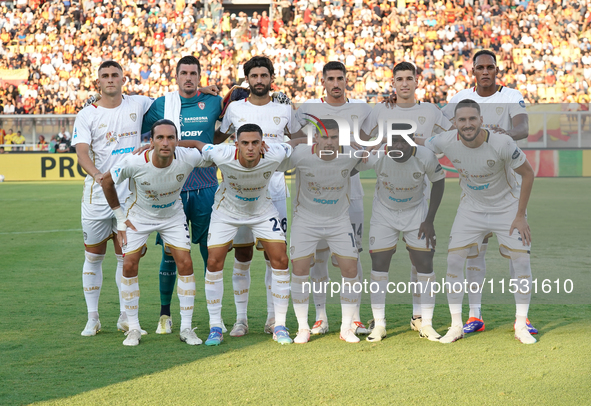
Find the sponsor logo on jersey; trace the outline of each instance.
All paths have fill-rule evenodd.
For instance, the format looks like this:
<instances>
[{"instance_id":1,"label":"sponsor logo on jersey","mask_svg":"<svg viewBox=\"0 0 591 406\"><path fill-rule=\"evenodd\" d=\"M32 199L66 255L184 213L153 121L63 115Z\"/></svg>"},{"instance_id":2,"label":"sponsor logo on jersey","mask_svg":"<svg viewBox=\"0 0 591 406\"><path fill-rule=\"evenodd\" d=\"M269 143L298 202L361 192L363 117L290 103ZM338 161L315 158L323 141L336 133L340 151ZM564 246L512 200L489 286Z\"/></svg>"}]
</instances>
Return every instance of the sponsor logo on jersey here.
<instances>
[{"instance_id":1,"label":"sponsor logo on jersey","mask_svg":"<svg viewBox=\"0 0 591 406\"><path fill-rule=\"evenodd\" d=\"M396 202L401 203L408 202L413 198L411 197L403 199L394 198L390 196L388 198L393 201Z\"/></svg>"},{"instance_id":2,"label":"sponsor logo on jersey","mask_svg":"<svg viewBox=\"0 0 591 406\"><path fill-rule=\"evenodd\" d=\"M244 197L237 195L235 197L240 200L247 202L253 202L258 200L260 196L258 196L250 198Z\"/></svg>"},{"instance_id":3,"label":"sponsor logo on jersey","mask_svg":"<svg viewBox=\"0 0 591 406\"><path fill-rule=\"evenodd\" d=\"M497 115L502 115L502 114L504 111L504 107L497 107L496 110Z\"/></svg>"},{"instance_id":4,"label":"sponsor logo on jersey","mask_svg":"<svg viewBox=\"0 0 591 406\"><path fill-rule=\"evenodd\" d=\"M491 183L487 183L487 184L479 186L473 186L469 184L467 184L468 187L473 190L483 190L488 189L488 188L490 184Z\"/></svg>"},{"instance_id":5,"label":"sponsor logo on jersey","mask_svg":"<svg viewBox=\"0 0 591 406\"><path fill-rule=\"evenodd\" d=\"M339 199L333 200L322 199L314 198L313 201L322 204L335 204L337 203Z\"/></svg>"},{"instance_id":6,"label":"sponsor logo on jersey","mask_svg":"<svg viewBox=\"0 0 591 406\"><path fill-rule=\"evenodd\" d=\"M390 192L390 193L395 194L395 187L391 183L383 181L382 183L384 188Z\"/></svg>"},{"instance_id":7,"label":"sponsor logo on jersey","mask_svg":"<svg viewBox=\"0 0 591 406\"><path fill-rule=\"evenodd\" d=\"M316 194L320 194L320 185L316 182L308 182L308 190L313 193Z\"/></svg>"},{"instance_id":8,"label":"sponsor logo on jersey","mask_svg":"<svg viewBox=\"0 0 591 406\"><path fill-rule=\"evenodd\" d=\"M176 200L175 200L172 202L167 204L157 205L153 205L151 206L152 208L161 209L167 208L173 206L176 202Z\"/></svg>"},{"instance_id":9,"label":"sponsor logo on jersey","mask_svg":"<svg viewBox=\"0 0 591 406\"><path fill-rule=\"evenodd\" d=\"M137 114L135 113L131 113L130 115L130 119L134 122L135 122L137 118Z\"/></svg>"},{"instance_id":10,"label":"sponsor logo on jersey","mask_svg":"<svg viewBox=\"0 0 591 406\"><path fill-rule=\"evenodd\" d=\"M519 157L520 156L520 152L519 148L516 148L516 149L513 154L512 157L512 159L515 159Z\"/></svg>"},{"instance_id":11,"label":"sponsor logo on jersey","mask_svg":"<svg viewBox=\"0 0 591 406\"><path fill-rule=\"evenodd\" d=\"M202 131L182 131L181 133L181 137L199 137L204 132Z\"/></svg>"},{"instance_id":12,"label":"sponsor logo on jersey","mask_svg":"<svg viewBox=\"0 0 591 406\"><path fill-rule=\"evenodd\" d=\"M495 164L495 161L493 160L487 160L487 165L492 168Z\"/></svg>"},{"instance_id":13,"label":"sponsor logo on jersey","mask_svg":"<svg viewBox=\"0 0 591 406\"><path fill-rule=\"evenodd\" d=\"M271 175L271 171L268 171L263 174L264 179L269 179Z\"/></svg>"},{"instance_id":14,"label":"sponsor logo on jersey","mask_svg":"<svg viewBox=\"0 0 591 406\"><path fill-rule=\"evenodd\" d=\"M458 159L455 159L451 162L454 163L460 163L462 162Z\"/></svg>"},{"instance_id":15,"label":"sponsor logo on jersey","mask_svg":"<svg viewBox=\"0 0 591 406\"><path fill-rule=\"evenodd\" d=\"M383 172L378 175L381 177L388 177L388 174L384 172Z\"/></svg>"},{"instance_id":16,"label":"sponsor logo on jersey","mask_svg":"<svg viewBox=\"0 0 591 406\"><path fill-rule=\"evenodd\" d=\"M204 102L200 102L199 101L198 106L201 110L205 110L204 109L206 105Z\"/></svg>"},{"instance_id":17,"label":"sponsor logo on jersey","mask_svg":"<svg viewBox=\"0 0 591 406\"><path fill-rule=\"evenodd\" d=\"M78 128L74 127L74 131L73 138L77 138L78 134L77 133L77 129Z\"/></svg>"},{"instance_id":18,"label":"sponsor logo on jersey","mask_svg":"<svg viewBox=\"0 0 591 406\"><path fill-rule=\"evenodd\" d=\"M475 178L484 178L494 175L494 173L487 173L489 174L475 175L469 175L470 177Z\"/></svg>"},{"instance_id":19,"label":"sponsor logo on jersey","mask_svg":"<svg viewBox=\"0 0 591 406\"><path fill-rule=\"evenodd\" d=\"M520 100L519 103L519 105L523 108L525 108L525 104L524 100Z\"/></svg>"},{"instance_id":20,"label":"sponsor logo on jersey","mask_svg":"<svg viewBox=\"0 0 591 406\"><path fill-rule=\"evenodd\" d=\"M176 175L176 178L178 182L181 182L184 178L185 175L183 174L180 174Z\"/></svg>"},{"instance_id":21,"label":"sponsor logo on jersey","mask_svg":"<svg viewBox=\"0 0 591 406\"><path fill-rule=\"evenodd\" d=\"M413 174L413 178L416 180L420 179L423 175L421 172L416 172L414 173Z\"/></svg>"},{"instance_id":22,"label":"sponsor logo on jersey","mask_svg":"<svg viewBox=\"0 0 591 406\"><path fill-rule=\"evenodd\" d=\"M115 170L114 173L116 177L118 177L121 171L121 168L119 168Z\"/></svg>"},{"instance_id":23,"label":"sponsor logo on jersey","mask_svg":"<svg viewBox=\"0 0 591 406\"><path fill-rule=\"evenodd\" d=\"M280 117L273 117L273 122L276 124L274 125L279 125L281 120Z\"/></svg>"},{"instance_id":24,"label":"sponsor logo on jersey","mask_svg":"<svg viewBox=\"0 0 591 406\"><path fill-rule=\"evenodd\" d=\"M145 181L140 184L143 186L150 185L150 183L146 181Z\"/></svg>"},{"instance_id":25,"label":"sponsor logo on jersey","mask_svg":"<svg viewBox=\"0 0 591 406\"><path fill-rule=\"evenodd\" d=\"M315 175L314 174L309 172L310 173L306 173L305 176L311 177L315 177Z\"/></svg>"},{"instance_id":26,"label":"sponsor logo on jersey","mask_svg":"<svg viewBox=\"0 0 591 406\"><path fill-rule=\"evenodd\" d=\"M161 193L158 195L161 197L165 197L173 195L179 192L180 188L176 188L178 189L169 192Z\"/></svg>"},{"instance_id":27,"label":"sponsor logo on jersey","mask_svg":"<svg viewBox=\"0 0 591 406\"><path fill-rule=\"evenodd\" d=\"M215 147L214 146L210 144L206 145L203 149L203 152L211 150Z\"/></svg>"},{"instance_id":28,"label":"sponsor logo on jersey","mask_svg":"<svg viewBox=\"0 0 591 406\"><path fill-rule=\"evenodd\" d=\"M208 117L206 116L198 116L194 117L184 117L182 121L183 122L188 124L191 123L207 123L208 121Z\"/></svg>"},{"instance_id":29,"label":"sponsor logo on jersey","mask_svg":"<svg viewBox=\"0 0 591 406\"><path fill-rule=\"evenodd\" d=\"M349 175L349 170L347 169L343 170L341 172L342 177L345 178Z\"/></svg>"},{"instance_id":30,"label":"sponsor logo on jersey","mask_svg":"<svg viewBox=\"0 0 591 406\"><path fill-rule=\"evenodd\" d=\"M132 147L127 147L129 148L125 148L117 149L113 150L111 155L119 155L134 152L132 151L136 148Z\"/></svg>"},{"instance_id":31,"label":"sponsor logo on jersey","mask_svg":"<svg viewBox=\"0 0 591 406\"><path fill-rule=\"evenodd\" d=\"M422 126L426 121L426 117L422 116L419 116L418 119L419 122Z\"/></svg>"},{"instance_id":32,"label":"sponsor logo on jersey","mask_svg":"<svg viewBox=\"0 0 591 406\"><path fill-rule=\"evenodd\" d=\"M236 177L232 175L228 175L228 179L238 179Z\"/></svg>"},{"instance_id":33,"label":"sponsor logo on jersey","mask_svg":"<svg viewBox=\"0 0 591 406\"><path fill-rule=\"evenodd\" d=\"M146 197L147 199L151 199L155 201L158 201L158 195L157 191L147 190L144 192L146 193Z\"/></svg>"}]
</instances>

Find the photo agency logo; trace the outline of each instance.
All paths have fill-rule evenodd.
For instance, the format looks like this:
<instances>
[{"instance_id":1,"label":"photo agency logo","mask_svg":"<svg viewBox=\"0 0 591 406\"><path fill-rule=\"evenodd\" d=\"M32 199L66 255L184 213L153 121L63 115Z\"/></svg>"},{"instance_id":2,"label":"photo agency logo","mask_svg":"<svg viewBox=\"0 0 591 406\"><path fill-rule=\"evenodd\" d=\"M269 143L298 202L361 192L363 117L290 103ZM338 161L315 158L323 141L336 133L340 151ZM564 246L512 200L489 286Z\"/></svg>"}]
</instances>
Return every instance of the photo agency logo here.
<instances>
[{"instance_id":1,"label":"photo agency logo","mask_svg":"<svg viewBox=\"0 0 591 406\"><path fill-rule=\"evenodd\" d=\"M317 116L307 113L304 114L309 117L304 119L312 125L307 125L307 144L311 146L315 143L314 139L316 135L329 137L334 137L338 130L338 145L342 147L351 146L353 142L365 149L361 149L347 152L342 152L336 151L337 156L345 154L351 157L360 158L368 157L369 153L366 149L379 146L386 143L388 147L392 147L392 138L395 136L401 136L411 147L416 147L417 145L410 136L416 132L417 128L417 124L412 120L396 118L390 119L383 121L379 121L377 135L369 140L363 140L360 135L360 129L358 117L354 115L350 117L351 125L348 118L336 115L327 115ZM387 155L393 158L403 158L403 151L387 148ZM320 155L333 155L335 151L325 150L325 151L320 150ZM376 149L376 153L383 153L386 151Z\"/></svg>"}]
</instances>

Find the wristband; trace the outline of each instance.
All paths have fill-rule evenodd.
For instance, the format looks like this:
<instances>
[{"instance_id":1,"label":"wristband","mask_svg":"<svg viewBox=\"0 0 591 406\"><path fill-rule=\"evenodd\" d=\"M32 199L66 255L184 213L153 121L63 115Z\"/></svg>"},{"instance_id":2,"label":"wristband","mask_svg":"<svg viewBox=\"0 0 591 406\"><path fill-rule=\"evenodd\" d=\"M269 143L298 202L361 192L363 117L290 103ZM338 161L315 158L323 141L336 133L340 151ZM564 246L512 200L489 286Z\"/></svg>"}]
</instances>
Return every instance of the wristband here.
<instances>
[{"instance_id":1,"label":"wristband","mask_svg":"<svg viewBox=\"0 0 591 406\"><path fill-rule=\"evenodd\" d=\"M120 231L126 231L127 227L125 223L127 219L123 210L121 207L117 207L119 208L113 210L114 213L117 220L117 230Z\"/></svg>"}]
</instances>

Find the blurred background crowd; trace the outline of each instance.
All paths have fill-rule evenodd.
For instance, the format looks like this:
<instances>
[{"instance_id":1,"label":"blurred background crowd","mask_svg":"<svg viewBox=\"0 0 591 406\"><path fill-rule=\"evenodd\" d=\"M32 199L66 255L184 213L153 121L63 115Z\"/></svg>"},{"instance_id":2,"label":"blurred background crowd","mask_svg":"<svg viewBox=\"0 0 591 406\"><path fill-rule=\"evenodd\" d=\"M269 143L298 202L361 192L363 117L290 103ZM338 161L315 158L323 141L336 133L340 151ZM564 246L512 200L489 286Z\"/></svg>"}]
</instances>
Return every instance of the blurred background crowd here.
<instances>
[{"instance_id":1,"label":"blurred background crowd","mask_svg":"<svg viewBox=\"0 0 591 406\"><path fill-rule=\"evenodd\" d=\"M218 0L191 1L71 0L41 1L17 0L0 4L0 112L7 114L76 114L92 91L97 69L102 60L119 60L129 80L124 92L158 97L176 88L174 73L177 59L189 53L199 58L202 66L201 86L216 84L225 92L234 84L243 81L243 63L255 55L266 55L274 61L276 73L275 89L285 92L295 103L322 96L320 78L323 65L330 60L341 60L348 68L348 97L378 101L391 92L391 67L402 61L413 61L420 70L419 100L445 104L457 91L474 85L471 73L473 50L485 48L497 52L501 84L520 90L527 102L549 102L588 103L588 88L591 83L591 0L455 0L441 1L419 0L319 0L285 1L261 6L262 12L230 10Z\"/></svg>"}]
</instances>

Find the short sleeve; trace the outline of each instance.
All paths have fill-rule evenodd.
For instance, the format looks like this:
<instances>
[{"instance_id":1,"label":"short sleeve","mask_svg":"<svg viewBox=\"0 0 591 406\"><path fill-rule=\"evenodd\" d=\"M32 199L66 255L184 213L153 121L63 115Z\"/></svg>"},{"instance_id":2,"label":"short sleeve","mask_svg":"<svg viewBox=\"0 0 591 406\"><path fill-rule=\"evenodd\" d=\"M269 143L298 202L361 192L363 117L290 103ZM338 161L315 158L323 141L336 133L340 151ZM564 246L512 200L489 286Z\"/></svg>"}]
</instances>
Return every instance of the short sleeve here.
<instances>
[{"instance_id":1,"label":"short sleeve","mask_svg":"<svg viewBox=\"0 0 591 406\"><path fill-rule=\"evenodd\" d=\"M200 151L196 148L192 148L176 147L176 154L178 159L189 164L194 167L199 167L210 166L210 162L206 162L204 165L204 160L202 155Z\"/></svg>"},{"instance_id":2,"label":"short sleeve","mask_svg":"<svg viewBox=\"0 0 591 406\"><path fill-rule=\"evenodd\" d=\"M85 115L79 113L76 117L74 125L74 131L72 139L72 145L75 145L79 143L83 143L91 145L92 141L92 135L90 125L87 121Z\"/></svg>"},{"instance_id":3,"label":"short sleeve","mask_svg":"<svg viewBox=\"0 0 591 406\"><path fill-rule=\"evenodd\" d=\"M372 110L368 116L364 121L361 129L366 135L371 136L372 131L378 126L378 119L380 111L383 107L380 105L376 105Z\"/></svg>"},{"instance_id":4,"label":"short sleeve","mask_svg":"<svg viewBox=\"0 0 591 406\"><path fill-rule=\"evenodd\" d=\"M125 180L131 178L135 172L135 168L129 158L133 158L135 156L129 156L114 165L110 170L111 176L115 184L117 185L121 183Z\"/></svg>"},{"instance_id":5,"label":"short sleeve","mask_svg":"<svg viewBox=\"0 0 591 406\"><path fill-rule=\"evenodd\" d=\"M521 166L526 161L526 157L524 152L518 147L514 140L507 136L507 141L503 145L501 152L501 158L506 162L510 162L511 169L515 169Z\"/></svg>"},{"instance_id":6,"label":"short sleeve","mask_svg":"<svg viewBox=\"0 0 591 406\"><path fill-rule=\"evenodd\" d=\"M227 135L230 131L231 126L232 128L232 115L233 117L232 110L232 106L230 103L227 108L226 113L225 113L219 130L223 133Z\"/></svg>"},{"instance_id":7,"label":"short sleeve","mask_svg":"<svg viewBox=\"0 0 591 406\"><path fill-rule=\"evenodd\" d=\"M437 135L429 138L425 141L425 145L424 146L436 154L439 154L444 153L442 147L440 146L441 138L441 137Z\"/></svg>"},{"instance_id":8,"label":"short sleeve","mask_svg":"<svg viewBox=\"0 0 591 406\"><path fill-rule=\"evenodd\" d=\"M431 151L425 151L425 172L428 178L432 183L436 182L445 178L445 174L442 167L437 158Z\"/></svg>"}]
</instances>

